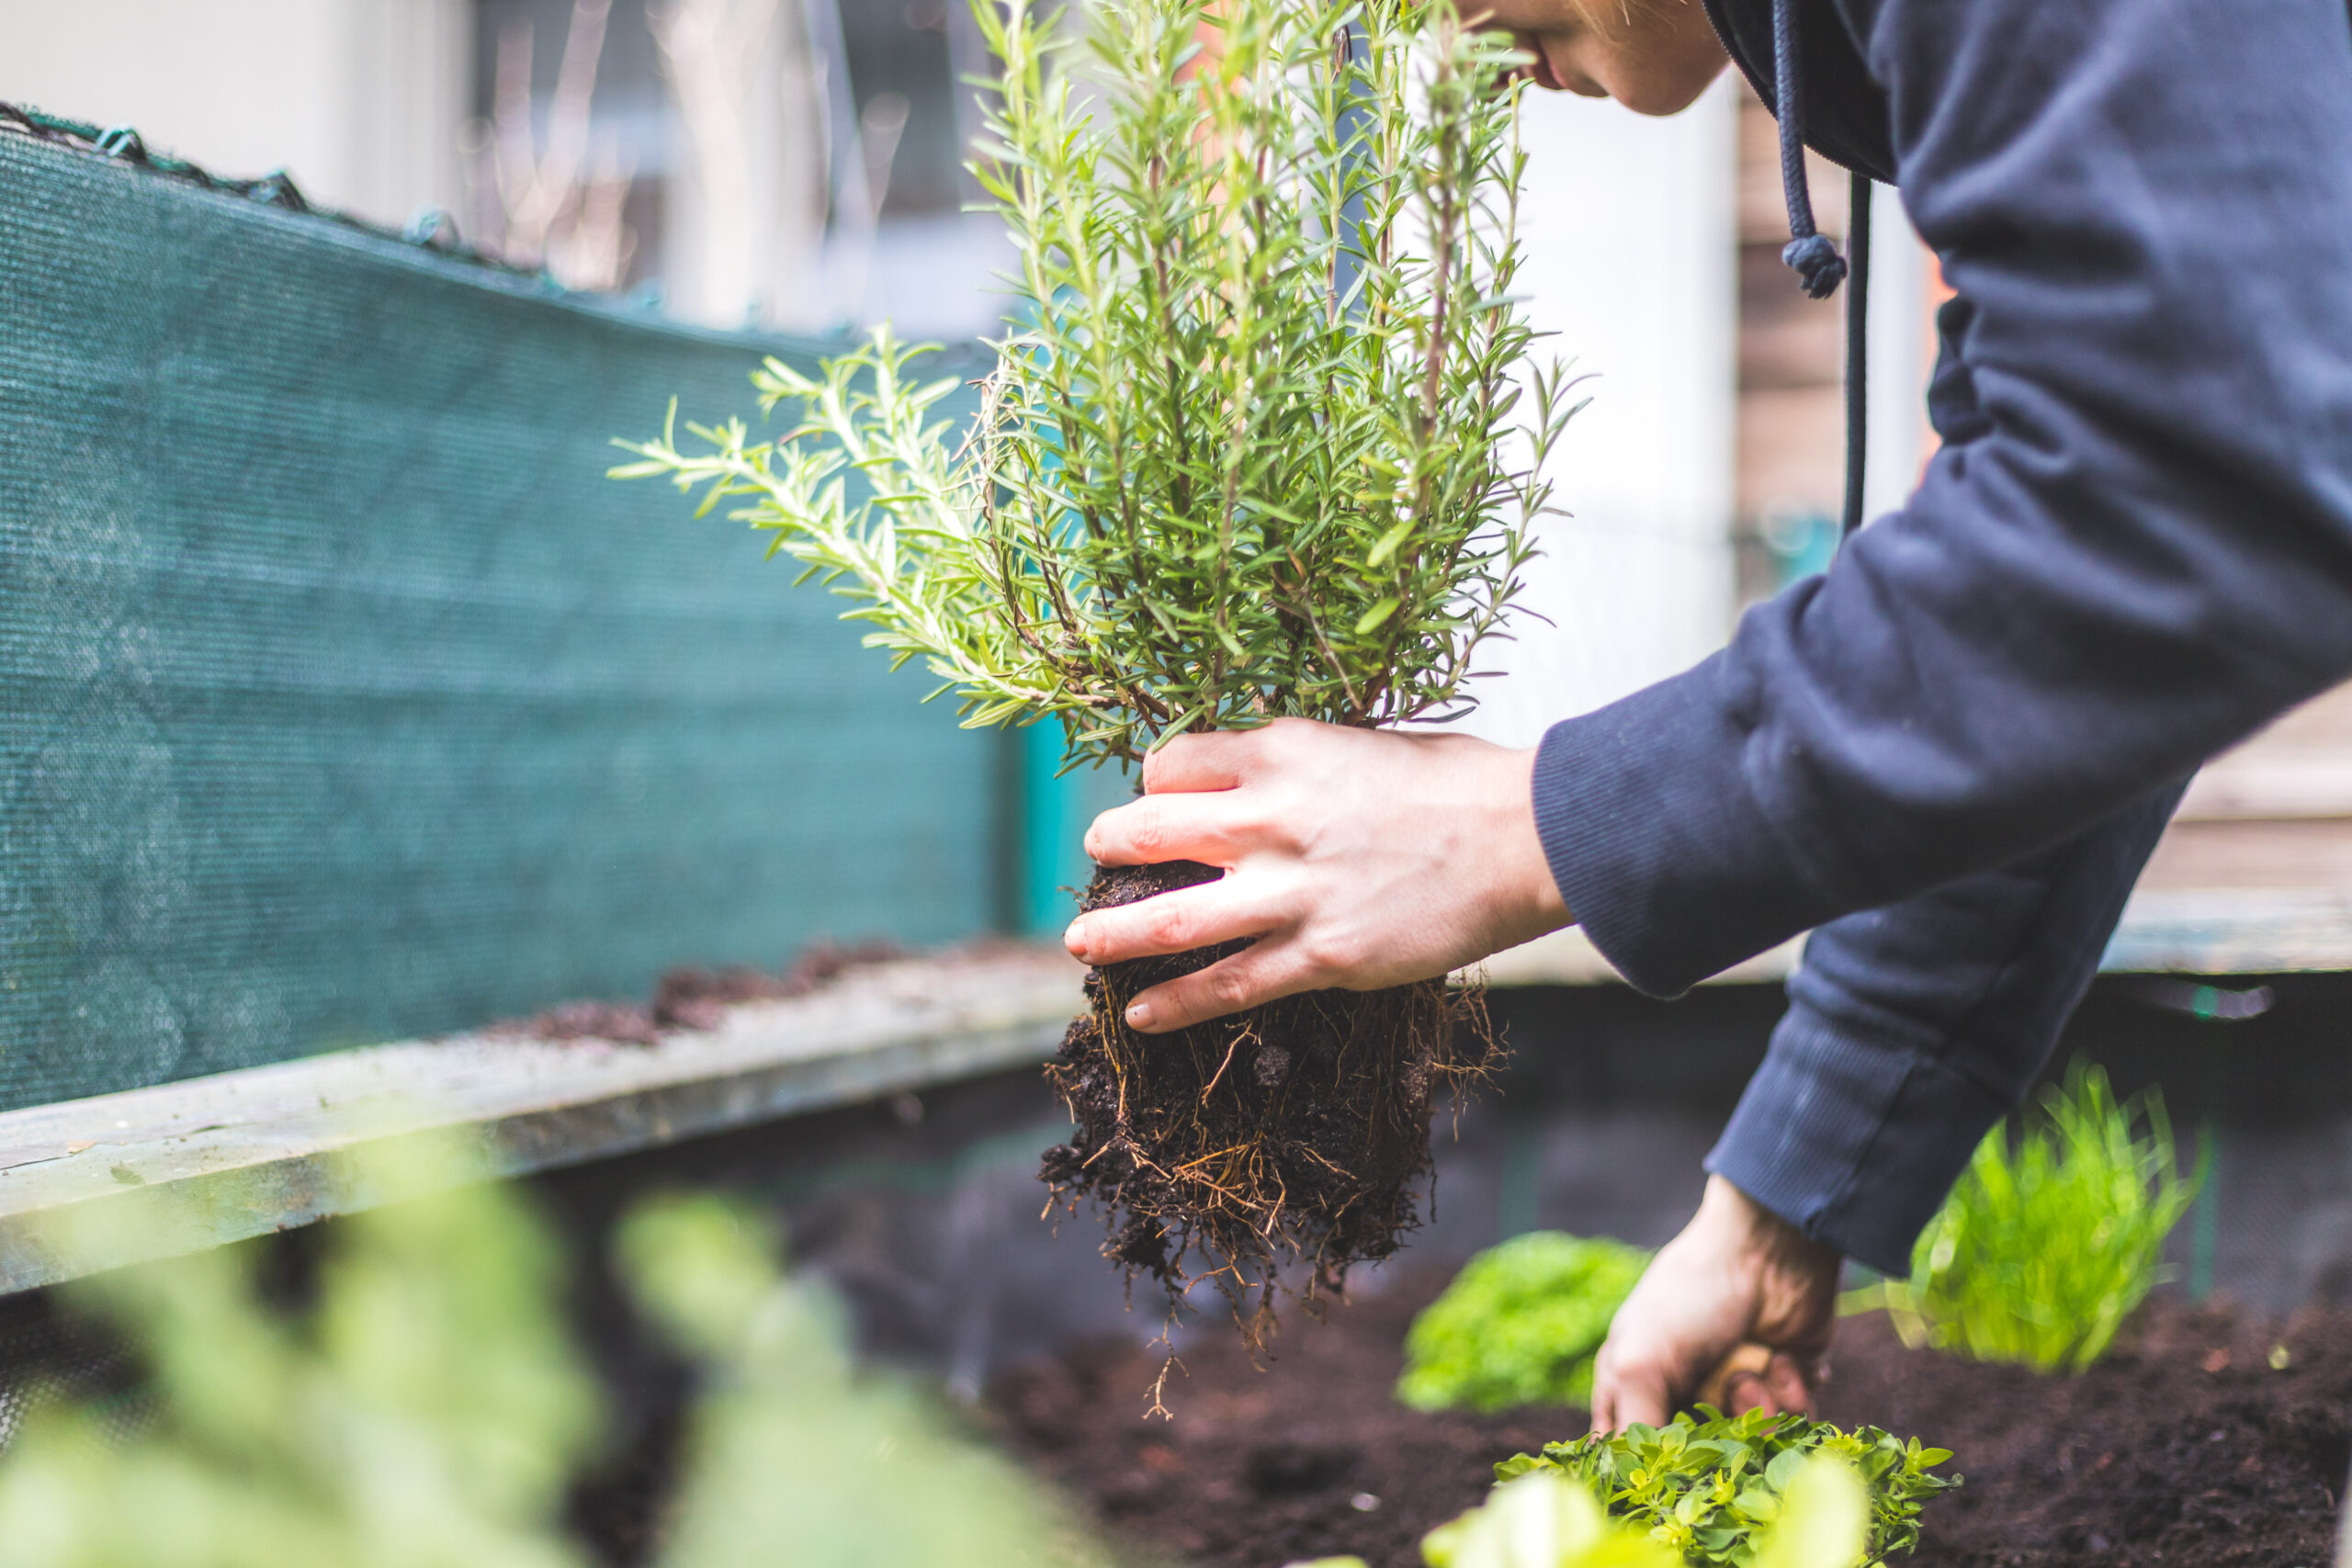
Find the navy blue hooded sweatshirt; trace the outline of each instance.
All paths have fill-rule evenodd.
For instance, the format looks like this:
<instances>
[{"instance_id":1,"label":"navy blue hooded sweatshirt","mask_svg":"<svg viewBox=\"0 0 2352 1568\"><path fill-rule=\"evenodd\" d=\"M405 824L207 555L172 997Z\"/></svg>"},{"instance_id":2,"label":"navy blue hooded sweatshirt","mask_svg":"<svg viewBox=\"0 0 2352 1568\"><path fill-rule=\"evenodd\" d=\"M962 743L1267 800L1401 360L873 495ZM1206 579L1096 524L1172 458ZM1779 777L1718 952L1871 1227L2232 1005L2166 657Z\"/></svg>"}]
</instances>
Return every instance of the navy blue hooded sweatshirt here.
<instances>
[{"instance_id":1,"label":"navy blue hooded sweatshirt","mask_svg":"<svg viewBox=\"0 0 2352 1568\"><path fill-rule=\"evenodd\" d=\"M1984 1130L2024 1095L2091 976L2132 884L2192 770L2288 707L2352 675L2352 18L2343 0L1800 0L1807 139L1825 155L1894 184L1959 297L1944 309L1928 413L1943 442L1910 503L1858 533L1827 572L1747 613L1726 649L1681 674L1548 732L1534 773L1536 819L1564 900L1600 951L1639 989L1667 997L1741 959L1813 929L1785 1021L1708 1167L1808 1233L1883 1270L1907 1270L1910 1244ZM1720 34L1769 105L1773 79L1769 0L1706 0Z\"/></svg>"}]
</instances>

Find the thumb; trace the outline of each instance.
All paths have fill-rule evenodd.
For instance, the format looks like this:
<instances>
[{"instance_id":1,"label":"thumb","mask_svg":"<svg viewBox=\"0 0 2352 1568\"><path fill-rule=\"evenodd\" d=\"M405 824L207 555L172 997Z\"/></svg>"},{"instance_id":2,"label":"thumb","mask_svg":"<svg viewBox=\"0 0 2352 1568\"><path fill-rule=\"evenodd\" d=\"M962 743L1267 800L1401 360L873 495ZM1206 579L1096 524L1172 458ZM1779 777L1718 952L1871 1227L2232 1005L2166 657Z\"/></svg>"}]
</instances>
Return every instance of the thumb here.
<instances>
[{"instance_id":1,"label":"thumb","mask_svg":"<svg viewBox=\"0 0 2352 1568\"><path fill-rule=\"evenodd\" d=\"M1785 1353L1776 1353L1765 1376L1765 1384L1777 1409L1810 1417L1816 1414L1812 1388L1819 1374L1809 1374L1799 1360Z\"/></svg>"}]
</instances>

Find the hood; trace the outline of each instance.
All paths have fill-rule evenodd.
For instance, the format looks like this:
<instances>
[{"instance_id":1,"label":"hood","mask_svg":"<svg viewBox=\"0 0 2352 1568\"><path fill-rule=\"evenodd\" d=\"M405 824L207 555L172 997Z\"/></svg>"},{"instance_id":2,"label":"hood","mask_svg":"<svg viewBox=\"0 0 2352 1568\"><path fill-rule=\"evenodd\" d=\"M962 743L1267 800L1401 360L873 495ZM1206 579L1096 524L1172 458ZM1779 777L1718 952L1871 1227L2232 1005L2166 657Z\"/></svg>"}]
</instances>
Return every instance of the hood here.
<instances>
[{"instance_id":1,"label":"hood","mask_svg":"<svg viewBox=\"0 0 2352 1568\"><path fill-rule=\"evenodd\" d=\"M1845 17L1831 0L1797 0L1802 41L1804 119L1806 145L1838 164L1886 184L1897 183L1886 93L1870 73ZM1771 0L1703 0L1707 13L1730 56L1763 103L1778 114L1774 83Z\"/></svg>"}]
</instances>

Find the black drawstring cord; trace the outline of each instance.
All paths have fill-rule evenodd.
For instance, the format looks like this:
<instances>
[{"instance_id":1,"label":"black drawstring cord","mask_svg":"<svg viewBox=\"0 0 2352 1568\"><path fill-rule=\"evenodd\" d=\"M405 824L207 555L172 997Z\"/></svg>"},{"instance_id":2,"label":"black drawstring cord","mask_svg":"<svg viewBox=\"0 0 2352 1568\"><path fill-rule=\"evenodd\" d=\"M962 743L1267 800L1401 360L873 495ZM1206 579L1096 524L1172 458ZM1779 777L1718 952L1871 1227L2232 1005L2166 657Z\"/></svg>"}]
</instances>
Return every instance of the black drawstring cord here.
<instances>
[{"instance_id":1,"label":"black drawstring cord","mask_svg":"<svg viewBox=\"0 0 2352 1568\"><path fill-rule=\"evenodd\" d=\"M1775 93L1782 180L1792 240L1782 250L1783 261L1800 275L1804 294L1815 299L1826 299L1849 276L1849 264L1827 237L1818 232L1811 205L1804 157L1802 65L1795 0L1772 0ZM1861 525L1867 445L1867 306L1871 180L1858 171L1850 179L1849 229L1853 284L1847 297L1846 408L1847 458L1841 537L1849 536Z\"/></svg>"},{"instance_id":2,"label":"black drawstring cord","mask_svg":"<svg viewBox=\"0 0 2352 1568\"><path fill-rule=\"evenodd\" d=\"M1867 361L1868 299L1871 260L1871 223L1873 185L1870 177L1856 171L1849 177L1849 249L1851 272L1846 304L1847 347L1845 400L1847 454L1841 537L1851 536L1862 524L1868 430Z\"/></svg>"},{"instance_id":3,"label":"black drawstring cord","mask_svg":"<svg viewBox=\"0 0 2352 1568\"><path fill-rule=\"evenodd\" d=\"M1772 0L1775 65L1775 91L1782 178L1792 238L1781 254L1785 263L1801 275L1805 294L1815 299L1828 299L1847 275L1847 265L1831 241L1817 231L1811 205L1804 160L1802 73L1795 0Z\"/></svg>"}]
</instances>

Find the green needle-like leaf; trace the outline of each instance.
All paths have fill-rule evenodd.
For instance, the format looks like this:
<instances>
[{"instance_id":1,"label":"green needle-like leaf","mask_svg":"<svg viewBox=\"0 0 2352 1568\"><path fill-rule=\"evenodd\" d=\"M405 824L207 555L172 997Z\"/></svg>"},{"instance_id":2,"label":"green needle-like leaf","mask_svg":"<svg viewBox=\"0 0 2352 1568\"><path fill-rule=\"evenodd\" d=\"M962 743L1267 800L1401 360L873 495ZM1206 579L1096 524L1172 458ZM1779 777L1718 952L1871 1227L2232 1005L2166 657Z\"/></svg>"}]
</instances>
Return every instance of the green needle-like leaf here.
<instances>
[{"instance_id":1,"label":"green needle-like leaf","mask_svg":"<svg viewBox=\"0 0 2352 1568\"><path fill-rule=\"evenodd\" d=\"M1174 732L1251 726L1286 714L1368 727L1463 712L1471 660L1515 598L1552 492L1542 470L1566 420L1561 370L1526 363L1535 337L1518 301L1516 92L1510 39L1464 26L1453 0L1102 0L1081 36L1063 36L1025 0L976 6L978 29L1001 66L982 102L987 131L974 173L1012 243L1012 311L968 422L938 418L959 384L918 375L921 354L883 330L811 374L771 358L752 378L762 411L785 422L782 439L754 444L740 421L634 444L614 478L669 477L714 511L775 534L774 547L843 595L895 660L921 659L975 725L1058 718L1074 760L1133 761Z\"/></svg>"}]
</instances>

